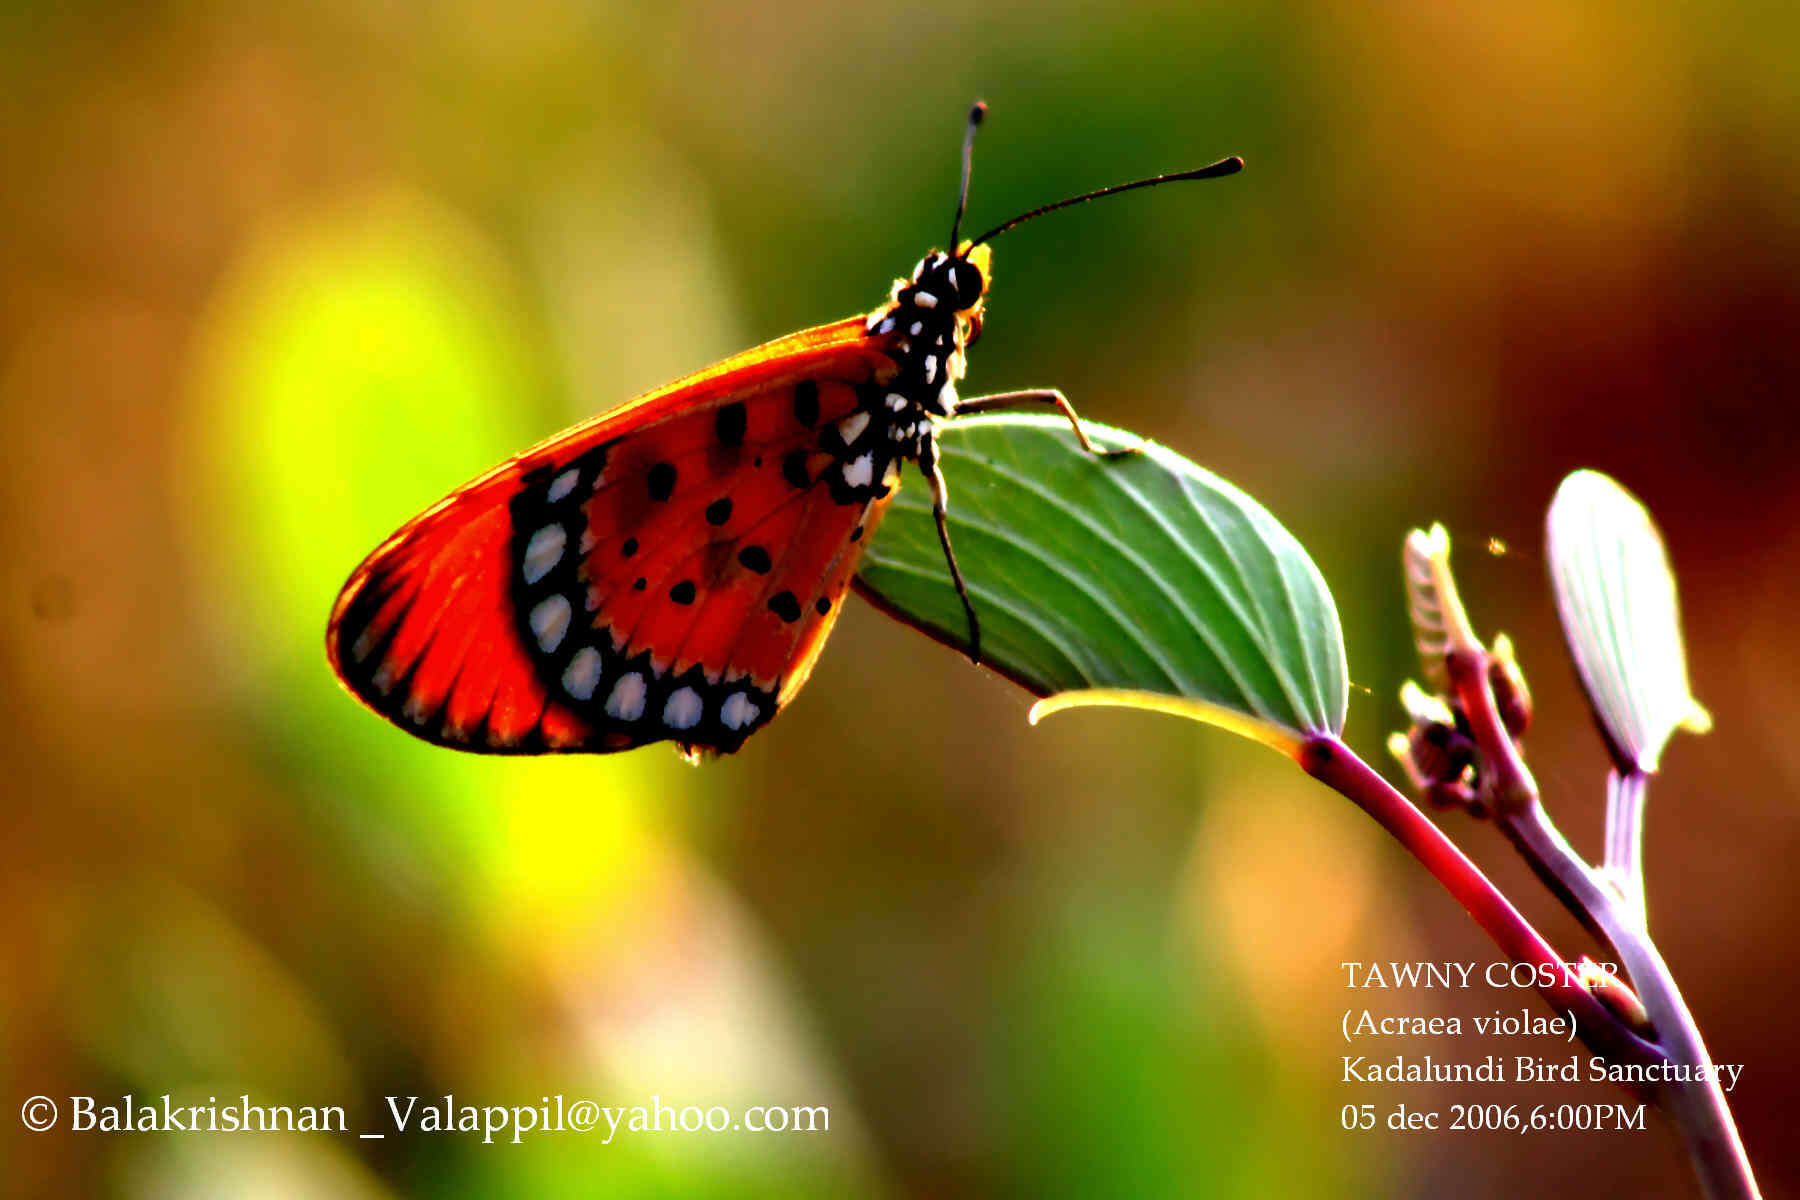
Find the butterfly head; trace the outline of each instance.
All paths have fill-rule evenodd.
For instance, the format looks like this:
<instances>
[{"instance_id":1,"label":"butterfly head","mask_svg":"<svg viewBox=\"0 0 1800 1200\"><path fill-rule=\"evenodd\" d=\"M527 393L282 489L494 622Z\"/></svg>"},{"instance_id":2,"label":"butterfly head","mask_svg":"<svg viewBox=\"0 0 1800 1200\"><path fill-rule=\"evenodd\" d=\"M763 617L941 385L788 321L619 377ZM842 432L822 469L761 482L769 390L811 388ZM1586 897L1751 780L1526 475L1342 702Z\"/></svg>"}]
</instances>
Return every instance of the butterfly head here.
<instances>
[{"instance_id":1,"label":"butterfly head","mask_svg":"<svg viewBox=\"0 0 1800 1200\"><path fill-rule=\"evenodd\" d=\"M920 262L913 273L913 286L934 295L949 311L972 316L978 315L988 284L992 250L987 246L973 246L965 242L954 255L933 251Z\"/></svg>"},{"instance_id":2,"label":"butterfly head","mask_svg":"<svg viewBox=\"0 0 1800 1200\"><path fill-rule=\"evenodd\" d=\"M974 340L980 332L985 296L990 281L991 247L964 242L954 254L933 250L915 266L910 282L897 285L893 298L899 305L927 308L956 327L956 348Z\"/></svg>"}]
</instances>

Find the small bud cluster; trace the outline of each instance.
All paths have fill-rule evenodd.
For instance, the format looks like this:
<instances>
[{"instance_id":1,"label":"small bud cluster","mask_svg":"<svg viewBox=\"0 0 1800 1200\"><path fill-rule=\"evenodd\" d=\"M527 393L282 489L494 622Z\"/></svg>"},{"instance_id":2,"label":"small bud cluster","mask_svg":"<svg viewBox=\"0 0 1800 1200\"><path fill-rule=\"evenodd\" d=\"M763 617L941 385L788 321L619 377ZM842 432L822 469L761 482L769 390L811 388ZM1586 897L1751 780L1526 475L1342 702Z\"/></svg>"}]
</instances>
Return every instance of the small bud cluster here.
<instances>
[{"instance_id":1,"label":"small bud cluster","mask_svg":"<svg viewBox=\"0 0 1800 1200\"><path fill-rule=\"evenodd\" d=\"M1391 735L1387 744L1418 792L1436 808L1462 808L1479 818L1491 815L1481 789L1479 751L1464 709L1454 695L1429 693L1416 682L1407 681L1400 696L1412 723L1407 731ZM1530 694L1509 638L1499 634L1489 661L1488 678L1502 723L1515 744L1523 737L1532 719Z\"/></svg>"}]
</instances>

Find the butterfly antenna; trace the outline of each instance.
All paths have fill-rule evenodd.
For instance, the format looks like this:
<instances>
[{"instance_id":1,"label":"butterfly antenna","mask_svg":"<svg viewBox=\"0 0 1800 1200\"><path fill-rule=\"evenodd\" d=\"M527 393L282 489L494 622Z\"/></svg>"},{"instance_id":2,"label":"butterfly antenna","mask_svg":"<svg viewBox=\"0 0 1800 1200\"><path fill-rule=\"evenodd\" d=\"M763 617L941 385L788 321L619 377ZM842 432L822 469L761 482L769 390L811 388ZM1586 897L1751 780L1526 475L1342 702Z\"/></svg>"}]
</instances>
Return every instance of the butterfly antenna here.
<instances>
[{"instance_id":1,"label":"butterfly antenna","mask_svg":"<svg viewBox=\"0 0 1800 1200\"><path fill-rule=\"evenodd\" d=\"M1232 156L1206 166L1187 171L1142 179L1093 191L1048 204L1015 217L973 239L971 246L980 245L1025 222L1058 210L1119 193L1181 181L1219 178L1235 174L1243 168L1244 163L1242 157Z\"/></svg>"},{"instance_id":2,"label":"butterfly antenna","mask_svg":"<svg viewBox=\"0 0 1800 1200\"><path fill-rule=\"evenodd\" d=\"M948 246L951 253L955 253L960 232L960 227L966 208L972 171L972 149L977 130L985 118L987 107L985 102L977 100L972 107L968 116L966 130L962 148L962 162L961 183L952 231Z\"/></svg>"}]
</instances>

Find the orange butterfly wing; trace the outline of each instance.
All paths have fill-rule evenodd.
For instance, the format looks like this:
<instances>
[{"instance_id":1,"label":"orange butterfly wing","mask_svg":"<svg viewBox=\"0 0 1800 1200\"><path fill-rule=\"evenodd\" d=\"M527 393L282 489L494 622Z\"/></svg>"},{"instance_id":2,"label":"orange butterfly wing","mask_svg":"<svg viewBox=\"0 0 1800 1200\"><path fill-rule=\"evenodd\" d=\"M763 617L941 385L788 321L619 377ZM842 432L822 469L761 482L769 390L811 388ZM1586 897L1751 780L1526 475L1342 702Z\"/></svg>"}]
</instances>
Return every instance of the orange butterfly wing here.
<instances>
[{"instance_id":1,"label":"orange butterfly wing","mask_svg":"<svg viewBox=\"0 0 1800 1200\"><path fill-rule=\"evenodd\" d=\"M719 363L545 441L472 482L404 526L357 568L334 607L327 638L329 657L342 682L370 708L426 740L461 749L499 753L624 749L658 740L729 752L774 715L802 685L834 622L867 534L874 531L896 478L854 459L874 434L856 411L896 370L884 339L869 336L861 317L789 336Z\"/></svg>"}]
</instances>

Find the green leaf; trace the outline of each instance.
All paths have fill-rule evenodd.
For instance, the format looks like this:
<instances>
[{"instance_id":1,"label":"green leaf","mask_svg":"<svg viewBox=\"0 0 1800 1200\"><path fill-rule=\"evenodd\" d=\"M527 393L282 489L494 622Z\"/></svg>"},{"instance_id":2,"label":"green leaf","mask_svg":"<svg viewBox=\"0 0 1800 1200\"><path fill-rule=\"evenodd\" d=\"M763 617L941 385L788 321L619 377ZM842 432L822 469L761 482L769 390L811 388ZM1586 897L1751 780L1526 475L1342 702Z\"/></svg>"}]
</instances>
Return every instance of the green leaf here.
<instances>
[{"instance_id":1,"label":"green leaf","mask_svg":"<svg viewBox=\"0 0 1800 1200\"><path fill-rule=\"evenodd\" d=\"M1580 679L1620 769L1655 772L1661 752L1677 727L1701 732L1710 727L1710 717L1691 695L1679 622L1675 583L1660 536L1643 504L1613 480L1593 470L1572 472L1560 485L1547 517L1548 557L1560 618Z\"/></svg>"},{"instance_id":2,"label":"green leaf","mask_svg":"<svg viewBox=\"0 0 1800 1200\"><path fill-rule=\"evenodd\" d=\"M1338 734L1346 717L1347 677L1340 624L1327 587L1303 549L1262 507L1239 490L1171 451L1123 432L1083 422L1091 438L1103 447L1141 449L1129 457L1105 458L1086 453L1060 417L1003 416L954 421L941 434L952 538L981 623L982 662L1041 697L1101 688L1104 700L1184 712L1288 750L1309 734ZM858 589L889 613L960 649L967 645L967 624L937 540L927 488L902 488L864 559Z\"/></svg>"}]
</instances>

